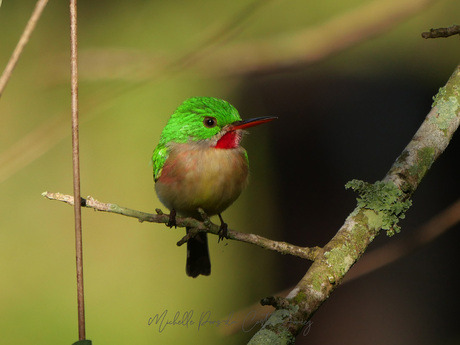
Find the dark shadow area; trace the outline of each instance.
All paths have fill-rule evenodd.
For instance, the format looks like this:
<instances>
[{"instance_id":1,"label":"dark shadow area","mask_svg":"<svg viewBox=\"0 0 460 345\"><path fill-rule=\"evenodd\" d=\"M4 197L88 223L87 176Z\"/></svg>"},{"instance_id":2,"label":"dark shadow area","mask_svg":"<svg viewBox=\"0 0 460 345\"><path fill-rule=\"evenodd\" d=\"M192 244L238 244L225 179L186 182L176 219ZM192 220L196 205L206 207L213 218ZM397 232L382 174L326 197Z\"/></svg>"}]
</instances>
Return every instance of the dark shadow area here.
<instances>
[{"instance_id":1,"label":"dark shadow area","mask_svg":"<svg viewBox=\"0 0 460 345\"><path fill-rule=\"evenodd\" d=\"M421 82L412 76L396 73L392 75L364 78L349 78L324 75L313 78L281 76L259 76L247 81L241 92L241 103L258 114L280 116L275 126L270 127L270 150L273 154L277 190L275 196L282 225L279 236L281 240L304 246L324 245L335 233L355 206L356 194L343 188L346 182L354 178L372 182L381 179L410 140L431 108L432 98L442 84ZM458 229L453 229L425 247L386 267L338 288L314 317L310 332L304 339L298 339L299 344L328 344L333 343L352 344L446 344L453 339L459 339L455 315L459 306L457 294L456 255L460 238ZM458 198L460 189L458 156L459 140L454 138L447 150L434 165L413 197L413 206L401 223L403 232L390 239L382 232L369 249L408 235L426 221ZM308 265L305 261L288 256L279 256L280 289L293 285L301 279Z\"/></svg>"}]
</instances>

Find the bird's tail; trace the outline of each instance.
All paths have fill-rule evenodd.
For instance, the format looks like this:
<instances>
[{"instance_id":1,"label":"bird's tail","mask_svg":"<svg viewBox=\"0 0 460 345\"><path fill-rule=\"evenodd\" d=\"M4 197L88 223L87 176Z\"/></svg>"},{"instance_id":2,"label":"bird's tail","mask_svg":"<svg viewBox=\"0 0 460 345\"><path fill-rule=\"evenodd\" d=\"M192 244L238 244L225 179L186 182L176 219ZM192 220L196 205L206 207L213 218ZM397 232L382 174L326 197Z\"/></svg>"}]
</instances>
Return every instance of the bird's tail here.
<instances>
[{"instance_id":1,"label":"bird's tail","mask_svg":"<svg viewBox=\"0 0 460 345\"><path fill-rule=\"evenodd\" d=\"M207 238L207 234L200 232L195 237L188 240L187 243L187 252L186 271L187 275L194 278L201 274L206 276L210 275L211 271L211 266ZM190 228L186 228L187 234Z\"/></svg>"}]
</instances>

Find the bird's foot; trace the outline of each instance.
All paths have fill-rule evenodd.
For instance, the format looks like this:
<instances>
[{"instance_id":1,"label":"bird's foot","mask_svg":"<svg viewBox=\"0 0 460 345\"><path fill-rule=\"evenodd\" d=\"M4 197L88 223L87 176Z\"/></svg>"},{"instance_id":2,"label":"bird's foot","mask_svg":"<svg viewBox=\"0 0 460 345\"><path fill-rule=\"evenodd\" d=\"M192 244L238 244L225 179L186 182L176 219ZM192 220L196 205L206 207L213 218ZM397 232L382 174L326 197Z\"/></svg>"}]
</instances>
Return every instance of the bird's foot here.
<instances>
[{"instance_id":1,"label":"bird's foot","mask_svg":"<svg viewBox=\"0 0 460 345\"><path fill-rule=\"evenodd\" d=\"M173 226L177 228L176 217L176 213L175 209L170 210L169 219L165 226L172 228Z\"/></svg>"},{"instance_id":2,"label":"bird's foot","mask_svg":"<svg viewBox=\"0 0 460 345\"><path fill-rule=\"evenodd\" d=\"M227 223L224 222L222 217L219 213L218 215L219 216L221 223L220 228L218 234L219 238L218 239L218 243L225 238L226 239L228 239L228 227Z\"/></svg>"},{"instance_id":3,"label":"bird's foot","mask_svg":"<svg viewBox=\"0 0 460 345\"><path fill-rule=\"evenodd\" d=\"M218 239L218 243L225 238L226 239L228 239L228 227L226 223L222 223L219 230L218 234L219 238Z\"/></svg>"}]
</instances>

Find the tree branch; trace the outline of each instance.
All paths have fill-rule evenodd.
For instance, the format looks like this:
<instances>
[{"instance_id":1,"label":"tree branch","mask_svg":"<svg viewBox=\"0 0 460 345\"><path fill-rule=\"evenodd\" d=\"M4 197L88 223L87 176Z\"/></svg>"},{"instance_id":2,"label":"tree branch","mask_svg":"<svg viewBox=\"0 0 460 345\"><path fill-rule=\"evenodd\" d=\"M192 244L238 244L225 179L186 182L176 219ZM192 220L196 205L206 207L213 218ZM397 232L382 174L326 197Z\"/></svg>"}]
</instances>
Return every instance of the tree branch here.
<instances>
[{"instance_id":1,"label":"tree branch","mask_svg":"<svg viewBox=\"0 0 460 345\"><path fill-rule=\"evenodd\" d=\"M271 240L258 235L238 232L234 230L228 229L228 239L244 242L256 245L262 248L278 252L282 254L288 254L313 261L321 250L319 247L302 247L283 242ZM160 209L156 209L157 214L153 214L127 208L111 203L103 203L89 196L87 199L81 198L81 206L94 209L100 211L114 213L130 217L136 218L141 222L168 223L169 219L169 215L163 213ZM220 226L209 221L203 222L193 218L181 217L176 217L177 227L189 227L201 232L205 232L218 235ZM58 193L45 192L41 195L51 200L61 201L74 206L74 196ZM179 246L187 242L188 238L186 235L176 244Z\"/></svg>"},{"instance_id":2,"label":"tree branch","mask_svg":"<svg viewBox=\"0 0 460 345\"><path fill-rule=\"evenodd\" d=\"M361 259L354 265L344 278L342 284L348 283L395 262L400 259L408 255L417 249L433 241L455 225L460 223L460 198L458 200L436 215L424 224L416 229L409 237L386 243L384 246L365 253ZM232 335L240 332L244 321L244 327L250 328L264 319L274 310L258 302L231 314L231 319L236 321L227 327L220 329L220 332L224 335ZM295 288L291 287L278 292L273 296L285 297ZM248 320L247 316L251 314L255 315ZM230 318L229 315L224 318Z\"/></svg>"},{"instance_id":3,"label":"tree branch","mask_svg":"<svg viewBox=\"0 0 460 345\"><path fill-rule=\"evenodd\" d=\"M434 38L445 38L458 34L460 34L460 25L453 25L453 26L445 28L430 29L430 31L428 32L424 32L420 35L425 39Z\"/></svg>"},{"instance_id":4,"label":"tree branch","mask_svg":"<svg viewBox=\"0 0 460 345\"><path fill-rule=\"evenodd\" d=\"M408 201L433 163L446 148L460 123L460 64L446 84L435 97L432 109L412 139L398 158L382 181L374 184L375 189L373 194L372 185L367 185L365 192L362 188L357 206L330 242L324 246L305 275L287 297L288 304L284 303L269 318L248 344L294 344L295 338L302 330L309 319L342 281L345 275L379 233L381 229L393 229L408 207ZM382 197L379 201L379 192Z\"/></svg>"}]
</instances>

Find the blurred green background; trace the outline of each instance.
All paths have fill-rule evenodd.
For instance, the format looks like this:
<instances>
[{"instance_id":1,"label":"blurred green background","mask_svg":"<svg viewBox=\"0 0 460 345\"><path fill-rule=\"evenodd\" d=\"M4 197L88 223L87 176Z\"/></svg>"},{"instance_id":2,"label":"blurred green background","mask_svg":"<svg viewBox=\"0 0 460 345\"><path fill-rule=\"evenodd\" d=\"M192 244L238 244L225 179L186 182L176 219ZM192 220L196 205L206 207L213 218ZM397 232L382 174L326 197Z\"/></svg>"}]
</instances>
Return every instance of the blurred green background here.
<instances>
[{"instance_id":1,"label":"blurred green background","mask_svg":"<svg viewBox=\"0 0 460 345\"><path fill-rule=\"evenodd\" d=\"M277 124L253 129L244 142L251 160L251 184L242 196L223 216L231 228L280 240L288 240L284 234L287 214L280 211L280 205L290 199L289 189L284 189L286 196L280 198L283 164L276 157L297 151L303 154L288 161L297 163L292 170L302 170L311 154L309 146L288 146L284 152L278 152L279 144L292 141L292 127L301 123L282 110L292 107L302 119L320 115L302 107L294 107L291 97L308 98L308 91L319 81L335 84L335 78L367 81L377 86L383 77L392 90L391 76L401 76L424 85L426 106L418 114L420 123L429 109L430 97L443 85L457 64L460 51L458 38L423 40L419 34L433 27L449 26L459 21L460 4L458 0L422 1L391 0L385 2L420 7L380 34L311 64L305 63L287 69L275 68L255 75L207 68L203 60L219 66L220 60L212 54L239 44L264 41L315 27L370 2L361 0L289 1L115 1L79 1L81 193L97 199L148 212L162 206L155 196L149 159L168 117L183 100L192 96L212 96L226 99L238 108L243 118L273 115L280 116ZM44 199L40 194L45 191L72 194L72 167L70 130L69 21L67 2L50 1L19 62L0 101L0 188L1 192L0 243L0 330L4 344L70 344L77 340L75 257L72 207ZM196 322L202 313L211 312L211 320L223 320L228 315L299 280L302 274L284 277L285 257L245 244L233 242L217 243L217 238L209 238L213 269L212 276L192 279L185 275L185 248L174 245L184 233L158 224L141 223L124 217L83 209L84 260L87 336L95 344L244 344L253 332L224 336L220 332L226 326L168 326L160 333L157 326L148 324L149 318L168 309L168 317L193 310ZM0 6L0 67L5 66L34 7L35 1L6 1ZM298 245L320 245L334 233L354 204L353 195L348 195L331 224L325 216L317 226L329 227L320 244L311 239L303 240ZM350 161L352 153L333 152L347 172L346 177L336 179L341 189L349 178L361 178ZM330 335L332 324L319 322L312 327L310 343L320 343ZM405 145L399 144L380 168L369 176L370 180L380 178ZM386 325L386 344L412 343ZM327 208L328 202L311 197L310 203ZM405 334L422 329L425 325L414 322ZM326 135L335 124L332 120L326 128L316 128ZM401 142L405 144L417 128L415 124ZM305 272L307 263L294 261L300 272ZM380 101L391 103L392 99L382 91ZM286 100L286 104L270 105L275 99ZM369 148L368 160L379 160ZM304 186L298 184L291 194L298 194ZM382 140L393 141L390 129ZM276 132L278 126L287 128L286 132ZM351 326L341 331L353 334ZM347 113L342 118L352 118L354 114ZM301 192L301 200L310 198Z\"/></svg>"}]
</instances>

